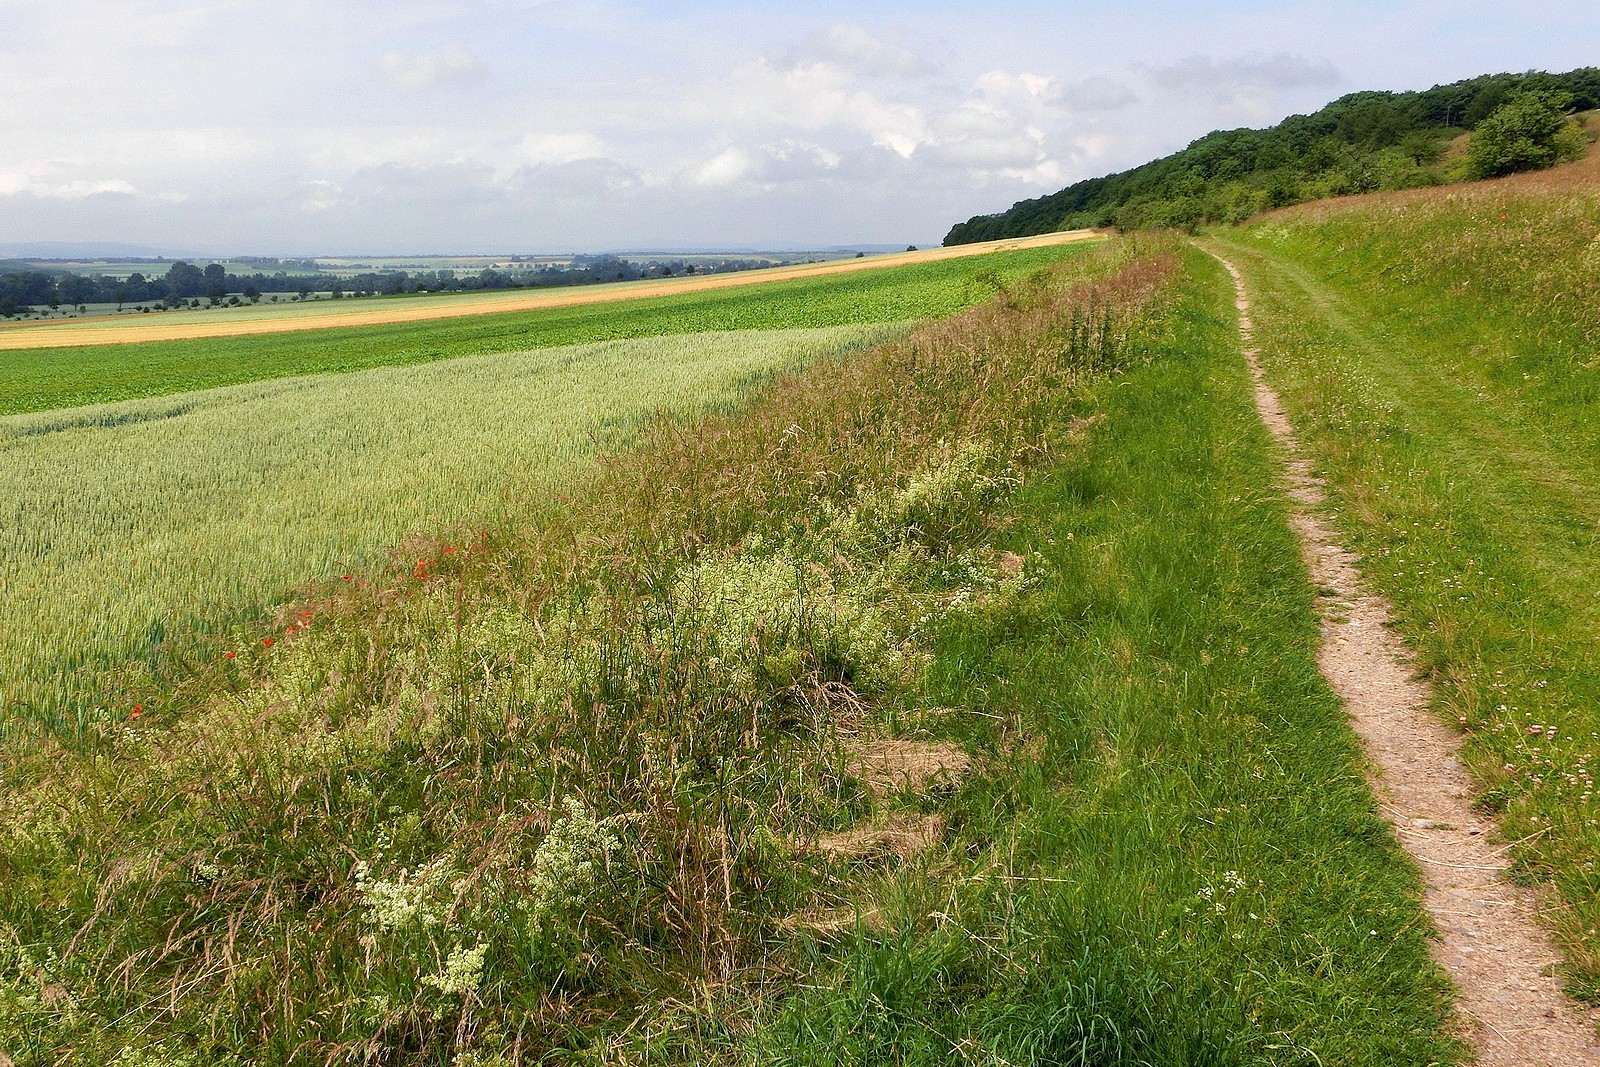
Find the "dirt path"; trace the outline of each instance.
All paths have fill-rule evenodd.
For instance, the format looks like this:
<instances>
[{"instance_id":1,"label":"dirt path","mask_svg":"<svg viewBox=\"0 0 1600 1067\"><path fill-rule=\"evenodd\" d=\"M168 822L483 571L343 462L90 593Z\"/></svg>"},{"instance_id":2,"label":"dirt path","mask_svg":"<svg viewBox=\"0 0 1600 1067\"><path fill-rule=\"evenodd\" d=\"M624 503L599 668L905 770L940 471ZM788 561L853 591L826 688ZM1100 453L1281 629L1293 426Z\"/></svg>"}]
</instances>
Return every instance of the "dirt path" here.
<instances>
[{"instance_id":1,"label":"dirt path","mask_svg":"<svg viewBox=\"0 0 1600 1067\"><path fill-rule=\"evenodd\" d=\"M174 319L165 317L83 319L45 325L21 323L0 325L0 350L71 347L275 333L409 322L600 303L691 293L870 270L1084 241L1101 236L1097 231L1079 230L1038 236L769 269L601 286L512 291L472 296L441 296L417 299L406 304L375 307L351 300L338 310L311 311L303 304L253 307L243 312L223 312L229 317Z\"/></svg>"},{"instance_id":2,"label":"dirt path","mask_svg":"<svg viewBox=\"0 0 1600 1067\"><path fill-rule=\"evenodd\" d=\"M1339 545L1324 515L1325 488L1301 453L1278 396L1265 380L1252 341L1250 306L1238 269L1222 259L1235 282L1245 356L1254 380L1257 411L1287 453L1285 482L1298 507L1292 519L1318 592L1324 637L1318 667L1344 702L1370 759L1372 784L1402 844L1417 862L1425 880L1425 902L1440 935L1432 952L1451 977L1481 1064L1499 1066L1600 1064L1595 1012L1584 1013L1562 994L1553 975L1558 954L1536 919L1537 896L1505 879L1507 846L1498 843L1494 825L1473 810L1469 777L1459 760L1456 736L1429 711L1429 690L1412 674L1404 645L1392 631L1387 601L1366 591L1356 557Z\"/></svg>"}]
</instances>

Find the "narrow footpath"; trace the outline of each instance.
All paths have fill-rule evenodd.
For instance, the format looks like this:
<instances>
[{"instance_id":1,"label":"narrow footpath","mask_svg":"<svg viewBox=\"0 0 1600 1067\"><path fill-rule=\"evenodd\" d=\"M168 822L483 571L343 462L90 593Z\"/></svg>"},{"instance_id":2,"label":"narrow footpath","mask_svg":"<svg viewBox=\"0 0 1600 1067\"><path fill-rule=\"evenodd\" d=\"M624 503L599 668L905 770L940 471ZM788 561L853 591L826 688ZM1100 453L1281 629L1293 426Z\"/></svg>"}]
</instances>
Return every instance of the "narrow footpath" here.
<instances>
[{"instance_id":1,"label":"narrow footpath","mask_svg":"<svg viewBox=\"0 0 1600 1067\"><path fill-rule=\"evenodd\" d=\"M1315 585L1324 638L1318 657L1320 670L1343 701L1368 755L1373 787L1400 841L1418 864L1425 880L1425 903L1438 932L1433 955L1458 987L1458 1003L1481 1063L1487 1067L1600 1064L1596 1013L1581 1011L1560 989L1554 974L1559 955L1537 920L1537 896L1505 878L1508 846L1499 844L1493 823L1473 810L1470 780L1459 759L1457 738L1429 711L1429 689L1411 670L1404 645L1391 629L1389 603L1366 591L1356 557L1339 545L1324 515L1325 488L1300 450L1277 394L1265 381L1252 340L1250 306L1240 273L1232 263L1218 257L1233 277L1245 358L1253 378L1257 410L1286 453L1284 483L1297 506L1292 521Z\"/></svg>"}]
</instances>

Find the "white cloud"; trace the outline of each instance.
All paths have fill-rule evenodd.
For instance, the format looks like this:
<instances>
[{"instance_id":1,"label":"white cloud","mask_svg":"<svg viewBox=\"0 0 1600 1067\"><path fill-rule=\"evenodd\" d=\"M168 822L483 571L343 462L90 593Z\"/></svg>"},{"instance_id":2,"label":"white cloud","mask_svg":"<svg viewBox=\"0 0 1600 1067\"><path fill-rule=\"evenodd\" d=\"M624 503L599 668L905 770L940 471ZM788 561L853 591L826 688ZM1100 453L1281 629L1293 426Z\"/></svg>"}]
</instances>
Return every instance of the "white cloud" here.
<instances>
[{"instance_id":1,"label":"white cloud","mask_svg":"<svg viewBox=\"0 0 1600 1067\"><path fill-rule=\"evenodd\" d=\"M302 188L301 207L305 210L316 212L327 212L339 207L343 189L339 183L327 180L318 179L306 182Z\"/></svg>"},{"instance_id":2,"label":"white cloud","mask_svg":"<svg viewBox=\"0 0 1600 1067\"><path fill-rule=\"evenodd\" d=\"M1062 88L1060 96L1062 104L1071 111L1081 113L1105 112L1123 109L1135 104L1139 98L1132 88L1123 81L1105 76L1090 76Z\"/></svg>"},{"instance_id":3,"label":"white cloud","mask_svg":"<svg viewBox=\"0 0 1600 1067\"><path fill-rule=\"evenodd\" d=\"M890 44L857 23L840 21L809 37L806 42L789 54L780 66L799 67L822 63L859 75L870 77L914 77L932 73L935 69L933 65L907 48Z\"/></svg>"},{"instance_id":4,"label":"white cloud","mask_svg":"<svg viewBox=\"0 0 1600 1067\"><path fill-rule=\"evenodd\" d=\"M703 189L725 189L739 187L744 191L773 190L783 186L807 185L819 181L835 180L850 173L844 167L847 158L840 152L809 141L786 138L756 148L728 147L708 159L694 162L679 173L676 179L685 187Z\"/></svg>"},{"instance_id":5,"label":"white cloud","mask_svg":"<svg viewBox=\"0 0 1600 1067\"><path fill-rule=\"evenodd\" d=\"M1002 179L1034 186L1059 186L1068 173L1062 156L1072 154L1061 132L1068 126L1062 81L1056 77L1025 71L990 70L977 77L965 99L933 116L928 137L915 155L918 162L969 175L980 184Z\"/></svg>"},{"instance_id":6,"label":"white cloud","mask_svg":"<svg viewBox=\"0 0 1600 1067\"><path fill-rule=\"evenodd\" d=\"M1061 101L1063 93L1060 80L1054 77L1028 72L1014 73L1002 70L994 70L981 75L974 84L975 94L1000 106L1020 106L1031 108L1056 105Z\"/></svg>"},{"instance_id":7,"label":"white cloud","mask_svg":"<svg viewBox=\"0 0 1600 1067\"><path fill-rule=\"evenodd\" d=\"M865 134L875 143L908 158L927 134L927 116L919 104L867 85L846 69L822 61L784 68L764 59L739 67L727 81L697 87L687 110L722 125L769 132L782 128L811 132L834 130Z\"/></svg>"},{"instance_id":8,"label":"white cloud","mask_svg":"<svg viewBox=\"0 0 1600 1067\"><path fill-rule=\"evenodd\" d=\"M390 80L402 87L412 89L424 89L451 86L467 86L483 81L487 73L485 66L470 50L460 43L453 43L438 49L409 54L391 48L381 56L381 67Z\"/></svg>"},{"instance_id":9,"label":"white cloud","mask_svg":"<svg viewBox=\"0 0 1600 1067\"><path fill-rule=\"evenodd\" d=\"M61 185L37 190L37 194L60 199L72 200L107 194L130 196L138 195L138 191L131 183L121 179L107 179L95 180L77 179Z\"/></svg>"},{"instance_id":10,"label":"white cloud","mask_svg":"<svg viewBox=\"0 0 1600 1067\"><path fill-rule=\"evenodd\" d=\"M775 166L770 169L778 175L799 174L811 175L837 169L844 160L840 153L817 144L787 138L780 142L764 146L763 150Z\"/></svg>"},{"instance_id":11,"label":"white cloud","mask_svg":"<svg viewBox=\"0 0 1600 1067\"><path fill-rule=\"evenodd\" d=\"M1310 88L1331 90L1340 83L1340 75L1329 60L1280 53L1266 56L1237 57L1219 60L1209 56L1191 55L1171 64L1149 68L1149 77L1159 88L1190 98L1202 98L1213 104L1257 111L1270 107L1273 100L1285 91Z\"/></svg>"},{"instance_id":12,"label":"white cloud","mask_svg":"<svg viewBox=\"0 0 1600 1067\"><path fill-rule=\"evenodd\" d=\"M559 164L604 157L607 152L606 144L594 134L584 131L568 131L549 133L527 133L516 142L511 154L518 162L528 164Z\"/></svg>"},{"instance_id":13,"label":"white cloud","mask_svg":"<svg viewBox=\"0 0 1600 1067\"><path fill-rule=\"evenodd\" d=\"M1157 4L997 6L857 5L846 19L837 5L641 5L632 0L360 0L334 5L290 0L265 18L259 0L139 0L130 19L107 23L94 0L16 6L0 56L0 230L19 240L101 240L269 252L492 247L580 249L668 241L743 244L779 232L800 241L926 241L959 219L1168 153L1212 129L1264 124L1319 106L1343 88L1420 88L1493 69L1566 69L1589 61L1600 41L1585 0L1541 0L1527 11L1486 0L1395 0L1361 38L1341 33L1349 12L1300 3L1275 11L1237 0L1183 10Z\"/></svg>"},{"instance_id":14,"label":"white cloud","mask_svg":"<svg viewBox=\"0 0 1600 1067\"><path fill-rule=\"evenodd\" d=\"M707 188L718 188L731 186L752 175L756 168L756 161L750 153L735 147L729 147L711 158L688 168L684 174L684 181L691 186Z\"/></svg>"},{"instance_id":15,"label":"white cloud","mask_svg":"<svg viewBox=\"0 0 1600 1067\"><path fill-rule=\"evenodd\" d=\"M9 169L0 169L0 196L24 196L70 201L105 195L138 196L140 191L130 182L121 178L70 177L70 171L84 169L83 160L69 159L25 161Z\"/></svg>"}]
</instances>

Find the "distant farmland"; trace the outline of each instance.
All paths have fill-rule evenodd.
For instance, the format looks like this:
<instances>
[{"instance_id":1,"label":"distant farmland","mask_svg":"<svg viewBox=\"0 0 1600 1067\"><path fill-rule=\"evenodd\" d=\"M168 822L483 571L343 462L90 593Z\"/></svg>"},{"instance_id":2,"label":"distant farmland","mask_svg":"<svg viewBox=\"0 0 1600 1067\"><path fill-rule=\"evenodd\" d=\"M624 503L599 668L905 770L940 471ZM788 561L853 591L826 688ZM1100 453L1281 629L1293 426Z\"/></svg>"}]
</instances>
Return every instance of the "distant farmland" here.
<instances>
[{"instance_id":1,"label":"distant farmland","mask_svg":"<svg viewBox=\"0 0 1600 1067\"><path fill-rule=\"evenodd\" d=\"M0 322L0 350L150 342L414 322L494 313L534 310L709 291L936 262L947 259L1039 248L1092 239L1092 231L1080 231L956 247L725 274L574 288L498 291L478 294L403 298L385 301L380 307L355 302L331 311L326 303L257 305L223 311L166 313L155 318L80 319L46 325Z\"/></svg>"},{"instance_id":2,"label":"distant farmland","mask_svg":"<svg viewBox=\"0 0 1600 1067\"><path fill-rule=\"evenodd\" d=\"M52 722L104 702L83 680L122 661L148 671L203 631L217 632L267 607L301 583L369 567L409 534L487 520L559 488L565 478L654 415L686 416L736 403L750 384L896 329L893 323L945 313L983 298L1073 250L1047 245L1022 252L778 281L762 286L583 307L313 332L11 353L0 372L0 438L0 497L8 508L0 535L0 704Z\"/></svg>"},{"instance_id":3,"label":"distant farmland","mask_svg":"<svg viewBox=\"0 0 1600 1067\"><path fill-rule=\"evenodd\" d=\"M457 309L457 301L470 312L432 320L361 326L336 316L328 321L339 328L301 329L313 305L283 305L262 313L282 316L283 332L130 344L96 344L19 351L0 359L0 415L147 397L299 374L330 373L583 342L719 330L814 328L853 323L900 321L947 314L987 298L1058 259L1064 248L1049 244L974 258L921 258L885 269L858 269L801 278L779 272L756 272L722 279L766 279L766 284L688 291L675 281L668 295L648 296L649 287L637 284L521 296L560 298L587 293L604 296L603 301L517 312L502 311L492 298L425 297L383 302L381 308ZM103 326L69 323L41 331L83 342L104 340Z\"/></svg>"}]
</instances>

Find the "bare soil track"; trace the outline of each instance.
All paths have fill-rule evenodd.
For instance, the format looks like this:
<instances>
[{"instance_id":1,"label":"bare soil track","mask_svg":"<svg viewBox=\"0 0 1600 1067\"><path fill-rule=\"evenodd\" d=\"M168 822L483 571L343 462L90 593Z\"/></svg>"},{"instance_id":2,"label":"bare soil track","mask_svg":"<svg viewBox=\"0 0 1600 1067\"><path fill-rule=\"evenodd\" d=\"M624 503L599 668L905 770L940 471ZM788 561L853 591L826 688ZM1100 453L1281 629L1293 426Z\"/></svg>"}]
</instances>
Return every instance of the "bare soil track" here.
<instances>
[{"instance_id":1,"label":"bare soil track","mask_svg":"<svg viewBox=\"0 0 1600 1067\"><path fill-rule=\"evenodd\" d=\"M1537 920L1538 896L1506 880L1506 844L1499 843L1493 823L1473 810L1470 778L1459 760L1456 735L1429 711L1429 690L1409 667L1406 649L1391 628L1388 602L1365 590L1357 558L1339 545L1324 512L1325 488L1301 452L1278 396L1266 382L1251 342L1250 306L1239 270L1223 259L1235 282L1244 352L1254 380L1257 411L1287 454L1284 482L1298 508L1292 520L1319 595L1324 640L1318 656L1321 671L1344 702L1370 759L1373 785L1400 841L1419 865L1425 884L1425 904L1439 932L1433 953L1457 986L1459 1006L1482 1064L1497 1067L1600 1064L1595 1013L1582 1011L1561 992L1555 976L1558 953Z\"/></svg>"},{"instance_id":2,"label":"bare soil track","mask_svg":"<svg viewBox=\"0 0 1600 1067\"><path fill-rule=\"evenodd\" d=\"M0 324L0 350L71 347L248 335L401 323L572 306L691 293L870 270L1083 241L1101 236L1097 231L1081 230L1030 237L752 271L588 287L505 291L472 296L442 296L388 307L349 300L337 309L304 314L305 304L257 307L245 314L203 321L171 321L158 317L89 319L49 324Z\"/></svg>"}]
</instances>

